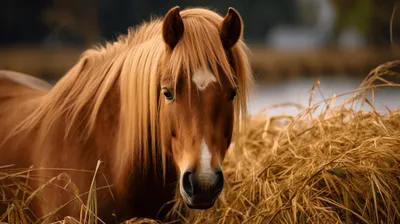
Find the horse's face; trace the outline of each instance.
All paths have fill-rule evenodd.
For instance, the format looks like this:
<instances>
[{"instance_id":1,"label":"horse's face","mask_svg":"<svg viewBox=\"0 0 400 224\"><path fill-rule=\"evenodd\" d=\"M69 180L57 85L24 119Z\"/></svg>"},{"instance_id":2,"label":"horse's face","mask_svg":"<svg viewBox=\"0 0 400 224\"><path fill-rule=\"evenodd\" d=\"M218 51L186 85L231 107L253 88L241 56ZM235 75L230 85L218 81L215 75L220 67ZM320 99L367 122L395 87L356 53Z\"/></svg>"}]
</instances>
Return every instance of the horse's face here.
<instances>
[{"instance_id":1,"label":"horse's face","mask_svg":"<svg viewBox=\"0 0 400 224\"><path fill-rule=\"evenodd\" d=\"M205 68L193 72L188 83L187 74L181 73L176 84L168 77L162 77L160 85L161 108L160 113L161 125L160 129L164 144L171 152L179 173L180 192L185 202L190 208L203 209L210 208L215 202L224 186L224 179L221 164L231 141L234 119L234 110L233 101L236 95L236 89L221 71L219 75L220 80L209 70ZM164 21L164 31L168 23L176 29L168 29L169 34L164 33L164 39L173 51L173 49L183 32L183 24L177 9L172 9L167 15ZM221 33L227 30L233 33L224 38L228 42L225 47L227 51L238 41L242 27L241 20L236 11L230 9L223 23L228 23L227 28L222 23Z\"/></svg>"},{"instance_id":2,"label":"horse's face","mask_svg":"<svg viewBox=\"0 0 400 224\"><path fill-rule=\"evenodd\" d=\"M172 82L165 81L161 83L162 88L161 93L165 104L162 112L165 123L162 128L163 135L168 136L169 147L171 148L174 160L180 172L180 191L185 201L190 207L197 208L207 208L213 205L215 200L223 188L223 174L221 168L221 164L231 140L233 125L233 105L232 101L236 93L234 88L229 84L228 80L224 80L222 87L218 83L214 74L207 70L203 71L200 70L195 72L192 76L190 92L184 79L179 81L174 95Z\"/></svg>"}]
</instances>

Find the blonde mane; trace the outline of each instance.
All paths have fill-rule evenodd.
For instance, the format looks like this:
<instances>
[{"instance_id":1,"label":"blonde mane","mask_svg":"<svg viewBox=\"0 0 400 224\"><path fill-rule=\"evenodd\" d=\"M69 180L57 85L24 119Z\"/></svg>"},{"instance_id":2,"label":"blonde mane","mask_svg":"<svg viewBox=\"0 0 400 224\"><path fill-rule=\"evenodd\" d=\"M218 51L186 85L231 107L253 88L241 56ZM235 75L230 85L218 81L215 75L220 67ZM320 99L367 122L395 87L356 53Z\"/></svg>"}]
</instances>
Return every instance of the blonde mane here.
<instances>
[{"instance_id":1,"label":"blonde mane","mask_svg":"<svg viewBox=\"0 0 400 224\"><path fill-rule=\"evenodd\" d=\"M190 82L190 74L200 68L209 68L216 76L219 81L220 74L218 66L234 85L239 88L238 96L235 100L235 128L241 128L247 112L247 95L248 87L252 80L251 72L245 43L241 40L231 49L234 65L232 70L220 39L219 28L223 18L214 12L201 8L181 10L181 15L185 29L183 36L172 52L168 53L162 38L162 19L158 18L134 28L129 29L128 34L120 37L115 43L106 43L105 46L85 51L77 64L65 75L43 99L41 105L25 120L16 128L14 134L40 127L39 132L39 141L43 142L57 120L66 121L65 140L69 137L73 128L80 127L81 138L87 139L92 135L98 120L98 116L108 95L115 92L119 100L113 103L119 113L118 130L116 145L113 151L115 160L114 175L118 175L117 179L126 179L133 170L140 166L145 167L161 160L165 169L165 150L160 149L158 137L159 83L162 75L169 75L176 81L179 75L183 73L188 74L188 82ZM148 158L150 151L153 158ZM124 186L123 182L118 185Z\"/></svg>"}]
</instances>

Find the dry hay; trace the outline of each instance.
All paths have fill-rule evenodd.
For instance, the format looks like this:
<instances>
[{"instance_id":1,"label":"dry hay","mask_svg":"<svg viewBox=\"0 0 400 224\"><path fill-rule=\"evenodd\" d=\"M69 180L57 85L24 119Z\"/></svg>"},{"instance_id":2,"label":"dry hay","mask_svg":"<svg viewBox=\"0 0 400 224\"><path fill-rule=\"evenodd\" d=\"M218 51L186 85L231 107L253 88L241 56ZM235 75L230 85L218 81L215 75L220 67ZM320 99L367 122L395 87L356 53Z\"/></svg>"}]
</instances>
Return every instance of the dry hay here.
<instances>
[{"instance_id":1,"label":"dry hay","mask_svg":"<svg viewBox=\"0 0 400 224\"><path fill-rule=\"evenodd\" d=\"M372 71L358 89L327 99L320 103L311 105L313 94L311 94L309 107L304 109L296 116L283 115L265 118L262 113L250 119L248 129L243 133L238 133L239 141L232 145L223 166L226 178L226 185L217 203L212 209L205 211L190 211L185 217L181 202L177 203L177 209L175 213L183 223L353 223L400 223L400 111L387 109L385 114L374 109L373 100L375 88L400 87L400 85L389 81L384 78L398 76L394 69L400 65L400 61L394 61L382 65ZM79 220L68 217L57 223L95 223L96 207L95 190L87 202L83 202L82 215ZM17 223L22 223L26 218L21 204L26 204L27 200L22 203L16 201L10 205L10 209L2 217L10 217ZM133 219L125 223L160 223L147 219ZM344 104L335 105L336 98L349 96ZM368 105L372 108L371 112L355 108L361 104ZM19 173L12 174L0 172L0 179L14 175L19 177ZM21 192L36 193L19 186ZM312 88L312 92L318 90L318 83ZM372 94L372 100L367 99L368 94ZM0 186L1 193L7 186Z\"/></svg>"}]
</instances>

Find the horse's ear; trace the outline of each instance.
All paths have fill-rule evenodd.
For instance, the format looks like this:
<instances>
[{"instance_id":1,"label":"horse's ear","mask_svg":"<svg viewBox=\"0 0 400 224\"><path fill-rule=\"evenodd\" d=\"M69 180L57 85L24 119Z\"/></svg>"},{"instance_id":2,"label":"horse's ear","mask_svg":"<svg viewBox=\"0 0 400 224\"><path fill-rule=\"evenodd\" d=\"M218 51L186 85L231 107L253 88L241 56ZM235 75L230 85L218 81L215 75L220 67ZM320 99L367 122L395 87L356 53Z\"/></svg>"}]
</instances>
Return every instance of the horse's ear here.
<instances>
[{"instance_id":1,"label":"horse's ear","mask_svg":"<svg viewBox=\"0 0 400 224\"><path fill-rule=\"evenodd\" d=\"M173 49L179 41L183 35L184 29L184 25L182 19L180 15L180 8L181 7L177 6L168 11L168 12L164 18L163 23L162 32L163 38L165 42L170 48L171 49Z\"/></svg>"},{"instance_id":2,"label":"horse's ear","mask_svg":"<svg viewBox=\"0 0 400 224\"><path fill-rule=\"evenodd\" d=\"M234 8L230 7L229 7L228 11L225 17L224 18L221 26L220 35L222 43L225 49L229 49L235 45L241 36L243 31L243 24L242 19L240 15Z\"/></svg>"}]
</instances>

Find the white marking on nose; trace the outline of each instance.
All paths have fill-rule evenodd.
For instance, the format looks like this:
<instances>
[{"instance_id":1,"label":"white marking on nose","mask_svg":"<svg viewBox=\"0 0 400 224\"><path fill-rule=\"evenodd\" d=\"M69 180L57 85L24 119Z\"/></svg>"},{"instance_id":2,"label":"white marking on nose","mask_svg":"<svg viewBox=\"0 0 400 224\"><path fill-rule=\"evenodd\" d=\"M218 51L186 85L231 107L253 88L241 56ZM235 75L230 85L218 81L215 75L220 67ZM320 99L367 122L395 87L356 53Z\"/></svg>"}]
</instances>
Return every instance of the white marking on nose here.
<instances>
[{"instance_id":1,"label":"white marking on nose","mask_svg":"<svg viewBox=\"0 0 400 224\"><path fill-rule=\"evenodd\" d=\"M200 167L200 171L199 173L200 175L209 174L213 174L212 168L211 165L211 159L212 157L208 147L204 139L204 137L201 144Z\"/></svg>"},{"instance_id":2,"label":"white marking on nose","mask_svg":"<svg viewBox=\"0 0 400 224\"><path fill-rule=\"evenodd\" d=\"M208 85L212 82L216 82L217 80L214 74L207 70L199 70L195 72L194 73L192 79L192 80L196 85L199 90L202 91L207 88Z\"/></svg>"}]
</instances>

